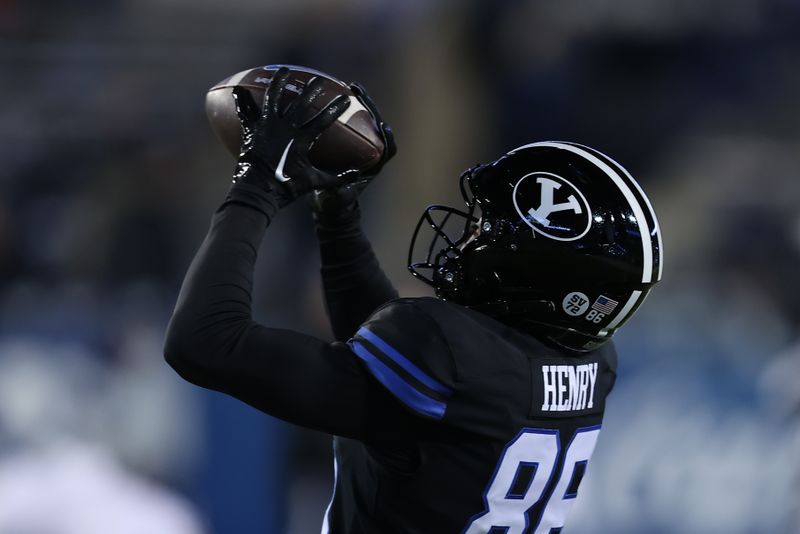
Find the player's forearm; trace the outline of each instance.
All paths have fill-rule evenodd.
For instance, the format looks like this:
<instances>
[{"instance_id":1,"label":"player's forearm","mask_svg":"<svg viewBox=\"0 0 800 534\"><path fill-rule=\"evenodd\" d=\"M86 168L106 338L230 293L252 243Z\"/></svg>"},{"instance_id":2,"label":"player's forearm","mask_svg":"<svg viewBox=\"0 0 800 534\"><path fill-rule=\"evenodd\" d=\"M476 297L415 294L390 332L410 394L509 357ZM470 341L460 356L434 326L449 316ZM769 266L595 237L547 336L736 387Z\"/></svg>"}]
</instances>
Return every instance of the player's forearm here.
<instances>
[{"instance_id":1,"label":"player's forearm","mask_svg":"<svg viewBox=\"0 0 800 534\"><path fill-rule=\"evenodd\" d=\"M360 324L377 308L398 296L397 291L383 271L368 240L361 229L360 218L357 212L352 215L333 224L317 224L317 232L320 244L321 272L327 308L335 338L341 341L349 339L355 332Z\"/></svg>"},{"instance_id":2,"label":"player's forearm","mask_svg":"<svg viewBox=\"0 0 800 534\"><path fill-rule=\"evenodd\" d=\"M185 379L197 385L229 394L275 417L321 431L359 438L373 435L372 412L387 413L394 404L367 375L347 346L339 343L331 344L297 332L266 327L251 320L251 298L255 257L269 219L260 211L244 205L228 203L215 214L208 235L197 253L185 278L178 302L167 332L165 356L169 364ZM365 402L367 396L376 400Z\"/></svg>"},{"instance_id":3,"label":"player's forearm","mask_svg":"<svg viewBox=\"0 0 800 534\"><path fill-rule=\"evenodd\" d=\"M315 77L304 86L300 96L294 96L288 67L275 72L259 108L250 91L237 85L232 91L242 136L239 155L227 201L215 215L208 234L188 271L166 336L165 357L180 375L196 384L232 395L271 415L315 429L360 438L387 433L373 422L376 417L397 409L397 402L380 388L346 344L326 342L304 334L262 326L252 320L251 308L254 265L263 234L273 215L282 207L309 193L348 186L347 178L362 184L371 177L354 169L341 174L333 174L313 166L309 151L321 134L339 118L351 103L351 98L343 94L336 97L310 120L303 120L325 89L322 77ZM381 165L394 151L387 149ZM385 133L386 147L393 147ZM291 110L284 105L291 98ZM281 254L273 248L268 254ZM387 128L380 122L381 131Z\"/></svg>"},{"instance_id":4,"label":"player's forearm","mask_svg":"<svg viewBox=\"0 0 800 534\"><path fill-rule=\"evenodd\" d=\"M251 301L253 273L258 249L269 220L267 209L258 209L263 199L256 198L252 205L229 201L215 213L207 236L197 253L186 275L166 336L165 355L168 362L180 372L183 364L211 359L224 359L235 351L238 343L251 324Z\"/></svg>"}]
</instances>

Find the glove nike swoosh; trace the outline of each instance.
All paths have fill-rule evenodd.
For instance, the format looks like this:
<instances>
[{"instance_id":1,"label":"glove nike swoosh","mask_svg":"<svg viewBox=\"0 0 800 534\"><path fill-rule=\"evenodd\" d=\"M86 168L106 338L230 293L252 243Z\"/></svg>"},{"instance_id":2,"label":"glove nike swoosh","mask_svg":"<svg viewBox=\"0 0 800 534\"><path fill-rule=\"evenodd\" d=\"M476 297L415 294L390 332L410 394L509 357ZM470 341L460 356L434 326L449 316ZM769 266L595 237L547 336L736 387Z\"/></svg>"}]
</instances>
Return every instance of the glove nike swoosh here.
<instances>
[{"instance_id":1,"label":"glove nike swoosh","mask_svg":"<svg viewBox=\"0 0 800 534\"><path fill-rule=\"evenodd\" d=\"M288 142L285 148L277 166L275 172L275 177L278 181L282 182L286 182L292 179L284 174L284 168L287 156L294 139L293 139Z\"/></svg>"}]
</instances>

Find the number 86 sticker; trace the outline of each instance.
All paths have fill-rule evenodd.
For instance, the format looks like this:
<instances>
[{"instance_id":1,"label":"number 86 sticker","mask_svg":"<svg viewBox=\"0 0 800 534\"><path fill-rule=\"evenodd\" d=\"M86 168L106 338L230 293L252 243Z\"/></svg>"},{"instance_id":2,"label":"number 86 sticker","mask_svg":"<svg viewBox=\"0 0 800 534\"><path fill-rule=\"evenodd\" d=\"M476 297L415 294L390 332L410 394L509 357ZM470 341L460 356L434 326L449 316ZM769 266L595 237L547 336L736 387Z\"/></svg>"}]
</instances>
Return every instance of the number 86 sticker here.
<instances>
[{"instance_id":1,"label":"number 86 sticker","mask_svg":"<svg viewBox=\"0 0 800 534\"><path fill-rule=\"evenodd\" d=\"M601 322L606 316L605 314L598 311L592 308L586 316L585 319L592 322L596 324Z\"/></svg>"},{"instance_id":2,"label":"number 86 sticker","mask_svg":"<svg viewBox=\"0 0 800 534\"><path fill-rule=\"evenodd\" d=\"M584 293L575 291L570 293L565 296L562 302L562 308L565 313L574 317L578 317L586 314L585 319L590 322L597 324L607 317L617 306L618 302L601 294L589 308L590 298Z\"/></svg>"}]
</instances>

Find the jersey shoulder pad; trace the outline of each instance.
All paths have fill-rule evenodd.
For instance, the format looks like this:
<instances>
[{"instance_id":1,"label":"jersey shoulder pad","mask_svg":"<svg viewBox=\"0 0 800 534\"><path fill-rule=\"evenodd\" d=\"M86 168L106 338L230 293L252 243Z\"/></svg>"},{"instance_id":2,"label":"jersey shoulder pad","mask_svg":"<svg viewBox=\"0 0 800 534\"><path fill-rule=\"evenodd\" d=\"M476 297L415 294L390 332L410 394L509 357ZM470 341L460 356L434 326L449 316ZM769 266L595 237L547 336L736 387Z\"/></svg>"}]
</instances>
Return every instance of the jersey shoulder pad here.
<instances>
[{"instance_id":1,"label":"jersey shoulder pad","mask_svg":"<svg viewBox=\"0 0 800 534\"><path fill-rule=\"evenodd\" d=\"M436 322L411 298L394 300L380 308L360 327L356 334L348 343L352 350L363 362L371 374L402 403L417 414L435 419L442 419L445 415L448 401L455 387L455 368L452 353Z\"/></svg>"},{"instance_id":2,"label":"jersey shoulder pad","mask_svg":"<svg viewBox=\"0 0 800 534\"><path fill-rule=\"evenodd\" d=\"M613 340L610 340L600 348L600 352L602 353L602 357L606 363L610 371L616 374L617 370L618 362L618 357L615 344Z\"/></svg>"}]
</instances>

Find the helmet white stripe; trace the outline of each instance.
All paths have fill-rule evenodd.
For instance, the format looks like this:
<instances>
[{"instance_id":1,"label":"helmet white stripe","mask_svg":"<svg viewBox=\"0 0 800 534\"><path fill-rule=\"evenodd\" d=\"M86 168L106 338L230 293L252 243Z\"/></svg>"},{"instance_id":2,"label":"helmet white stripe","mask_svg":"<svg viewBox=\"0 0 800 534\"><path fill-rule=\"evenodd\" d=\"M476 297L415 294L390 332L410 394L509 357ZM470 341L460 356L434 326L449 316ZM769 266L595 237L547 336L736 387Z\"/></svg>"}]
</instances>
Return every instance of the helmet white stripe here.
<instances>
[{"instance_id":1,"label":"helmet white stripe","mask_svg":"<svg viewBox=\"0 0 800 534\"><path fill-rule=\"evenodd\" d=\"M605 157L616 165L625 174L636 189L638 190L648 209L654 222L658 248L658 272L656 281L660 281L662 277L663 267L663 247L662 236L659 223L654 210L649 199L638 183L626 169L616 161L608 155L604 154ZM589 148L582 145L574 143L572 144L583 148Z\"/></svg>"},{"instance_id":2,"label":"helmet white stripe","mask_svg":"<svg viewBox=\"0 0 800 534\"><path fill-rule=\"evenodd\" d=\"M560 142L538 142L518 147L509 153L513 153L519 150L532 147L549 147L566 150L585 158L605 172L617 186L628 202L638 222L642 242L643 256L643 269L641 281L645 283L653 283L653 256L652 241L643 210L626 181L607 164L592 154L581 148ZM660 240L660 232L657 233ZM630 178L634 183L636 181Z\"/></svg>"},{"instance_id":3,"label":"helmet white stripe","mask_svg":"<svg viewBox=\"0 0 800 534\"><path fill-rule=\"evenodd\" d=\"M656 281L660 281L662 276L663 266L663 247L662 236L659 223L648 197L646 195L638 183L624 167L608 156L606 156L620 168L627 176L640 193L650 212L654 222L658 248L658 271Z\"/></svg>"},{"instance_id":4,"label":"helmet white stripe","mask_svg":"<svg viewBox=\"0 0 800 534\"><path fill-rule=\"evenodd\" d=\"M631 296L622 308L617 314L611 322L600 331L599 335L603 336L608 335L609 331L612 331L618 327L628 316L636 304L642 294L642 291L634 290L631 295Z\"/></svg>"}]
</instances>

